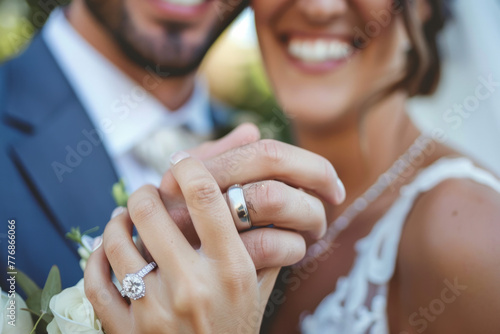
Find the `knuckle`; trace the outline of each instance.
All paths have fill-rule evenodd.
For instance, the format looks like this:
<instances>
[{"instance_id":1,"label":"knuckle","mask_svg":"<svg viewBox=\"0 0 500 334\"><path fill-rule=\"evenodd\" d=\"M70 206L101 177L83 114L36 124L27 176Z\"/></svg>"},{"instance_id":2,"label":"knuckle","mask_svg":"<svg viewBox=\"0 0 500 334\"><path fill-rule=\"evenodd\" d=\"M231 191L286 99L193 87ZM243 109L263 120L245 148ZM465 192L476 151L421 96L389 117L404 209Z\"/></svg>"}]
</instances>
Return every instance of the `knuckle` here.
<instances>
[{"instance_id":1,"label":"knuckle","mask_svg":"<svg viewBox=\"0 0 500 334\"><path fill-rule=\"evenodd\" d=\"M322 202L318 198L314 197L309 197L309 201L307 199L303 201L306 206L304 209L308 216L313 217L317 220L322 224L326 225L327 223L325 208Z\"/></svg>"},{"instance_id":2,"label":"knuckle","mask_svg":"<svg viewBox=\"0 0 500 334\"><path fill-rule=\"evenodd\" d=\"M266 239L265 233L261 231L259 231L259 235L255 239L255 241L247 246L248 251L252 258L254 262L264 262L264 264L269 257L272 252L268 247L267 245L269 241L267 240Z\"/></svg>"},{"instance_id":3,"label":"knuckle","mask_svg":"<svg viewBox=\"0 0 500 334\"><path fill-rule=\"evenodd\" d=\"M200 308L202 310L209 306L212 300L210 290L204 285L191 279L187 279L180 283L176 289L176 292L173 298L172 304L172 308L177 315L184 316L190 315L197 312Z\"/></svg>"},{"instance_id":4,"label":"knuckle","mask_svg":"<svg viewBox=\"0 0 500 334\"><path fill-rule=\"evenodd\" d=\"M228 182L230 176L235 174L237 164L235 160L236 158L227 154L222 154L224 155L219 156L213 160L209 168L208 168L212 175L214 175L214 178L220 182Z\"/></svg>"},{"instance_id":5,"label":"knuckle","mask_svg":"<svg viewBox=\"0 0 500 334\"><path fill-rule=\"evenodd\" d=\"M240 166L242 161L245 161L246 154L244 153L245 147L240 147L235 149L234 149L223 154L217 157L213 161L213 170L210 171L214 174L231 175L236 174Z\"/></svg>"},{"instance_id":6,"label":"knuckle","mask_svg":"<svg viewBox=\"0 0 500 334\"><path fill-rule=\"evenodd\" d=\"M261 258L265 262L271 258L272 258L274 254L275 254L277 249L277 245L274 238L268 237L268 234L264 233L264 230L260 235L258 242L256 246L258 247L258 251L257 251Z\"/></svg>"},{"instance_id":7,"label":"knuckle","mask_svg":"<svg viewBox=\"0 0 500 334\"><path fill-rule=\"evenodd\" d=\"M218 186L213 181L213 180L207 177L202 177L197 180L192 182L187 188L187 199L196 207L202 208L209 207L217 201L220 195L220 190Z\"/></svg>"},{"instance_id":8,"label":"knuckle","mask_svg":"<svg viewBox=\"0 0 500 334\"><path fill-rule=\"evenodd\" d=\"M305 240L301 235L290 232L283 232L282 237L277 237L275 233L270 234L262 232L261 234L253 246L251 251L255 257L254 261L261 263L265 267L278 265L283 266L292 265L301 259L305 254Z\"/></svg>"},{"instance_id":9,"label":"knuckle","mask_svg":"<svg viewBox=\"0 0 500 334\"><path fill-rule=\"evenodd\" d=\"M229 170L233 168L237 164L238 158L239 156L233 152L230 151L223 154L215 158L214 160L217 167L223 170ZM239 150L237 149L234 151L236 152Z\"/></svg>"},{"instance_id":10,"label":"knuckle","mask_svg":"<svg viewBox=\"0 0 500 334\"><path fill-rule=\"evenodd\" d=\"M255 271L254 267L251 268L248 266L239 265L234 267L232 270L228 270L224 276L223 283L228 291L229 291L231 296L236 299L231 302L236 303L237 298L242 295L248 290L251 280L252 275Z\"/></svg>"},{"instance_id":11,"label":"knuckle","mask_svg":"<svg viewBox=\"0 0 500 334\"><path fill-rule=\"evenodd\" d=\"M262 191L262 198L260 198L261 203L260 203L265 210L266 214L271 214L279 216L282 214L285 209L286 203L284 199L285 196L284 191L284 186L281 182L275 181L270 181L265 183L265 187L261 187Z\"/></svg>"},{"instance_id":12,"label":"knuckle","mask_svg":"<svg viewBox=\"0 0 500 334\"><path fill-rule=\"evenodd\" d=\"M129 202L130 212L131 217L135 224L137 224L143 221L146 221L152 218L158 211L158 206L154 199L149 195L147 195L140 198L133 200Z\"/></svg>"},{"instance_id":13,"label":"knuckle","mask_svg":"<svg viewBox=\"0 0 500 334\"><path fill-rule=\"evenodd\" d=\"M182 289L178 289L178 290L172 301L172 308L173 310L176 314L181 316L191 314L193 311L193 306L194 302L193 300L194 296L189 292L187 292Z\"/></svg>"},{"instance_id":14,"label":"knuckle","mask_svg":"<svg viewBox=\"0 0 500 334\"><path fill-rule=\"evenodd\" d=\"M172 332L168 330L178 327L178 320L180 319L175 319L168 311L164 309L160 306L155 308L154 316L151 315L137 319L136 320L139 325L138 328L141 328L141 333L161 333Z\"/></svg>"},{"instance_id":15,"label":"knuckle","mask_svg":"<svg viewBox=\"0 0 500 334\"><path fill-rule=\"evenodd\" d=\"M283 150L279 142L275 140L268 139L264 139L259 141L258 143L260 151L264 158L270 163L274 164L278 164L282 163L285 157Z\"/></svg>"},{"instance_id":16,"label":"knuckle","mask_svg":"<svg viewBox=\"0 0 500 334\"><path fill-rule=\"evenodd\" d=\"M264 220L264 222L270 223L276 219L280 220L290 217L291 211L288 210L292 204L286 199L290 197L287 191L291 191L285 184L279 181L269 180L252 184L245 188L245 200L250 211L252 211L253 218L259 220Z\"/></svg>"},{"instance_id":17,"label":"knuckle","mask_svg":"<svg viewBox=\"0 0 500 334\"><path fill-rule=\"evenodd\" d=\"M104 239L104 250L108 258L119 258L120 254L122 254L125 249L126 249L126 245L127 241L125 239L112 237L107 239Z\"/></svg>"},{"instance_id":18,"label":"knuckle","mask_svg":"<svg viewBox=\"0 0 500 334\"><path fill-rule=\"evenodd\" d=\"M245 245L249 251L245 252L247 256L239 256L235 255L223 268L220 273L220 281L227 291L229 291L231 296L238 297L247 294L250 287L253 282L256 282L256 271L251 252L259 256L260 248L255 244L259 243L255 241L259 237L253 237L253 242ZM233 302L237 300L236 298Z\"/></svg>"},{"instance_id":19,"label":"knuckle","mask_svg":"<svg viewBox=\"0 0 500 334\"><path fill-rule=\"evenodd\" d=\"M285 265L292 265L297 262L305 256L306 248L305 239L301 236L296 236L297 238L296 242L287 245L286 247L280 248L280 257L279 261Z\"/></svg>"},{"instance_id":20,"label":"knuckle","mask_svg":"<svg viewBox=\"0 0 500 334\"><path fill-rule=\"evenodd\" d=\"M319 216L319 211L314 209L311 202L306 198L301 198L303 199L299 201L299 205L300 211L304 218L305 217L310 217L310 219L314 221L315 219L316 221Z\"/></svg>"},{"instance_id":21,"label":"knuckle","mask_svg":"<svg viewBox=\"0 0 500 334\"><path fill-rule=\"evenodd\" d=\"M199 284L193 289L192 294L195 296L196 300L196 307L197 309L206 310L210 306L213 299L212 296L210 289L204 285Z\"/></svg>"}]
</instances>

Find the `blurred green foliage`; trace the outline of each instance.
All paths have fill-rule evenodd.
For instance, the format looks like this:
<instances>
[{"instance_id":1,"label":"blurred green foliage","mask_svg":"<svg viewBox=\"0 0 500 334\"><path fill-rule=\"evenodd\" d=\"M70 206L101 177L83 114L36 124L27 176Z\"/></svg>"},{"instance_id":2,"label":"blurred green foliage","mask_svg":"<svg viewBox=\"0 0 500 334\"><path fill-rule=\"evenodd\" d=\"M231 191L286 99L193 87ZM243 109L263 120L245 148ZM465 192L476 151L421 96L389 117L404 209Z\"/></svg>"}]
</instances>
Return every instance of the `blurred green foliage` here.
<instances>
[{"instance_id":1,"label":"blurred green foliage","mask_svg":"<svg viewBox=\"0 0 500 334\"><path fill-rule=\"evenodd\" d=\"M56 6L68 4L70 0L0 0L0 63L14 56L22 50L30 40L35 32L42 28L50 13Z\"/></svg>"},{"instance_id":2,"label":"blurred green foliage","mask_svg":"<svg viewBox=\"0 0 500 334\"><path fill-rule=\"evenodd\" d=\"M287 142L293 142L290 125L291 121L283 112L270 88L262 63L259 61L250 61L244 65L242 82L238 84L240 91L236 100L224 101L237 110L242 110L240 122L251 122L255 124L259 127L262 138L275 139Z\"/></svg>"}]
</instances>

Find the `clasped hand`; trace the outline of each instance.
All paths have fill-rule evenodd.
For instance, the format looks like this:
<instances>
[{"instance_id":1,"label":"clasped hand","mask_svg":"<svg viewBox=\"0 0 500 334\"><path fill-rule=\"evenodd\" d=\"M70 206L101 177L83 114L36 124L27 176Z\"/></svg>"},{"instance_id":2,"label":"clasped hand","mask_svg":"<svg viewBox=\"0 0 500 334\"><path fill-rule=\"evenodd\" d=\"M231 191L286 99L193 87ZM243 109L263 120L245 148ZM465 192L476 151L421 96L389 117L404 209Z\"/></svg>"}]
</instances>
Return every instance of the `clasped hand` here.
<instances>
[{"instance_id":1,"label":"clasped hand","mask_svg":"<svg viewBox=\"0 0 500 334\"><path fill-rule=\"evenodd\" d=\"M345 192L331 164L320 156L293 146L270 140L259 140L258 129L249 125L243 125L221 140L206 144L175 160L163 179L160 189L150 186L144 186L131 195L127 206L107 224L103 237L103 246L95 250L88 261L85 273L85 291L107 333L258 333L265 306L281 267L298 262L305 254L305 237L320 238L326 230L325 210L321 199L327 204L338 204L344 200ZM253 226L264 226L273 224L275 228L264 228L238 231L223 193L230 185L242 183ZM144 277L146 292L143 298L130 301L122 297L111 280L111 269L121 283L126 274L137 272L147 264L151 257L159 267ZM133 242L132 235L134 225L148 254L141 253Z\"/></svg>"}]
</instances>

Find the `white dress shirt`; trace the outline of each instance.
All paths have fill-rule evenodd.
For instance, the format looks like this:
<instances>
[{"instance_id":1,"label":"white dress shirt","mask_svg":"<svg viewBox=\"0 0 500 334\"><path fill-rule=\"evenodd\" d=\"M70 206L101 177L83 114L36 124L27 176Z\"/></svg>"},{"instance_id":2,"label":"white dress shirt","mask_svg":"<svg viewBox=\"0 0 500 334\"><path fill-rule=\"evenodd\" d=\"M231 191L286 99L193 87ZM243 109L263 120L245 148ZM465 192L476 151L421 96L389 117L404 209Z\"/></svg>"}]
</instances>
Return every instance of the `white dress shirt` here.
<instances>
[{"instance_id":1,"label":"white dress shirt","mask_svg":"<svg viewBox=\"0 0 500 334\"><path fill-rule=\"evenodd\" d=\"M176 111L170 111L144 88L120 70L87 42L68 22L62 9L53 11L43 30L42 35L49 48L101 136L104 145L118 173L125 181L128 191L132 192L141 186L149 183L158 186L162 176L152 168L144 165L132 154L133 147L160 127L174 127L185 125L199 135L206 135L212 130L213 126L210 110L208 89L203 79L198 77L193 93L188 102ZM160 80L165 80L150 74L145 75L151 88Z\"/></svg>"}]
</instances>

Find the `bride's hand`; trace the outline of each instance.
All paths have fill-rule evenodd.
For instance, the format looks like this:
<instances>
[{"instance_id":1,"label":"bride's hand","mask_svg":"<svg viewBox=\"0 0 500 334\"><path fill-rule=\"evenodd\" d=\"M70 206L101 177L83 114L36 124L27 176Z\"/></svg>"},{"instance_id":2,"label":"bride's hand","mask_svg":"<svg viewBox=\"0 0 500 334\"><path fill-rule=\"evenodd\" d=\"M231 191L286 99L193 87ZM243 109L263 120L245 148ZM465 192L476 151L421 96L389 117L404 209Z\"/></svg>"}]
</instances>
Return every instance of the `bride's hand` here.
<instances>
[{"instance_id":1,"label":"bride's hand","mask_svg":"<svg viewBox=\"0 0 500 334\"><path fill-rule=\"evenodd\" d=\"M280 268L268 268L256 272L254 264L239 235L227 204L214 177L199 160L188 157L180 161L175 161L171 171L182 192L195 229L203 245L198 251L192 247L171 217L162 202L157 189L151 186L142 187L130 197L127 210L116 216L108 223L103 236L103 246L94 251L89 259L85 272L85 291L107 333L234 333L240 331L247 333L258 333L265 305ZM135 273L147 264L133 243L132 236L134 224L159 267L144 277L146 292L145 296L128 304L111 282L109 264L120 281L129 273ZM290 249L298 248L293 243L304 243L299 235L289 231L280 231L282 239L287 234ZM301 256L292 251L291 258L296 257Z\"/></svg>"}]
</instances>

